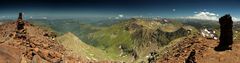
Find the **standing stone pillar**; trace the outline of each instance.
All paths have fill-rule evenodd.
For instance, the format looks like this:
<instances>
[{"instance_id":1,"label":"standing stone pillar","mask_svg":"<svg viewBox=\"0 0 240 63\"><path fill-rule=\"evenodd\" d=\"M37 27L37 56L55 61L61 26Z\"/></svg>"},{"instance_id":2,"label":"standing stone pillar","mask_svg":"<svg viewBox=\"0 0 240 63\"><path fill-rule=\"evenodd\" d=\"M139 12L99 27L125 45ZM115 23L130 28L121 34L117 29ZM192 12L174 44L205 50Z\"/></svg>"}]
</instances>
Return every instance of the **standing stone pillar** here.
<instances>
[{"instance_id":1,"label":"standing stone pillar","mask_svg":"<svg viewBox=\"0 0 240 63\"><path fill-rule=\"evenodd\" d=\"M231 16L228 14L224 16L219 19L220 27L220 41L218 46L216 47L215 48L216 51L220 51L231 50L231 46L233 43L233 31L232 33L233 22Z\"/></svg>"},{"instance_id":2,"label":"standing stone pillar","mask_svg":"<svg viewBox=\"0 0 240 63\"><path fill-rule=\"evenodd\" d=\"M19 16L17 22L17 30L20 30L24 29L24 24L25 26L23 19L23 14L21 13L19 13Z\"/></svg>"},{"instance_id":3,"label":"standing stone pillar","mask_svg":"<svg viewBox=\"0 0 240 63\"><path fill-rule=\"evenodd\" d=\"M18 20L23 20L23 13L20 12L19 15Z\"/></svg>"}]
</instances>

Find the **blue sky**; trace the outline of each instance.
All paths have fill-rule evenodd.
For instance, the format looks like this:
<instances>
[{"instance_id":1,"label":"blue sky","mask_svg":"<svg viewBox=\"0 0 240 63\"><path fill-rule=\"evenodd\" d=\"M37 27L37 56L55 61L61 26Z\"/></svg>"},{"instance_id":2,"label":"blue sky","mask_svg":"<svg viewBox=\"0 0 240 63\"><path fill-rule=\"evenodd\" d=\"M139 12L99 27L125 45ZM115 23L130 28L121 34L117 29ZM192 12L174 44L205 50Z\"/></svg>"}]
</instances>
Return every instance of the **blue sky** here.
<instances>
[{"instance_id":1,"label":"blue sky","mask_svg":"<svg viewBox=\"0 0 240 63\"><path fill-rule=\"evenodd\" d=\"M186 17L193 16L197 14L196 12L200 13L201 12L208 12L212 13L217 14L221 16L225 14L230 14L235 17L238 18L240 17L240 0L180 0L129 0L3 0L0 4L0 8L1 8L0 12L0 16L12 16L16 14L21 11L30 16L66 16L70 17L79 16L85 16L90 17L92 16L97 17L101 16L102 17L115 16L121 14L125 16L140 16L138 15L147 16L159 16L169 18L173 18Z\"/></svg>"}]
</instances>

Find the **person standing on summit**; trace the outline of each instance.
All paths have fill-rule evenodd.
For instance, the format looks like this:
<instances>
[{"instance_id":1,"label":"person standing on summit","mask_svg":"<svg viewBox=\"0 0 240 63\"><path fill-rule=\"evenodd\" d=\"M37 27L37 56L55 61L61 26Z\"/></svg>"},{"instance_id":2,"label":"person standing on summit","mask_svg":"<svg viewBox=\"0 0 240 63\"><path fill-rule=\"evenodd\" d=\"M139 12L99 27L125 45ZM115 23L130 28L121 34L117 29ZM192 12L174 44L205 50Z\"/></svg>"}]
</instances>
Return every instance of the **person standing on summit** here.
<instances>
[{"instance_id":1,"label":"person standing on summit","mask_svg":"<svg viewBox=\"0 0 240 63\"><path fill-rule=\"evenodd\" d=\"M233 24L232 17L228 14L224 16L219 19L220 27L220 41L218 46L216 47L215 48L216 51L220 51L231 50L232 49L231 45L233 44L233 34L232 30Z\"/></svg>"}]
</instances>

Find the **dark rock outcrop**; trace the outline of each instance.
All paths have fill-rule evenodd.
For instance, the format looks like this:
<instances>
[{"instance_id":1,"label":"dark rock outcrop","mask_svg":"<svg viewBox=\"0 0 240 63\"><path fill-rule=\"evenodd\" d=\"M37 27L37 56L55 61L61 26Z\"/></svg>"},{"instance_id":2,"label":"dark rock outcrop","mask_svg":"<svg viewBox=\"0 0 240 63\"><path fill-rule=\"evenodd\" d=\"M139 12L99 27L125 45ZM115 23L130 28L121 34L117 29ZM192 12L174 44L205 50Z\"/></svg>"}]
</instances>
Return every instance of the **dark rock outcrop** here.
<instances>
[{"instance_id":1,"label":"dark rock outcrop","mask_svg":"<svg viewBox=\"0 0 240 63\"><path fill-rule=\"evenodd\" d=\"M233 22L231 16L228 14L224 16L219 19L220 27L221 28L220 33L221 31L220 38L220 42L219 45L214 49L217 51L231 50L231 46L233 43L233 31L232 33Z\"/></svg>"}]
</instances>

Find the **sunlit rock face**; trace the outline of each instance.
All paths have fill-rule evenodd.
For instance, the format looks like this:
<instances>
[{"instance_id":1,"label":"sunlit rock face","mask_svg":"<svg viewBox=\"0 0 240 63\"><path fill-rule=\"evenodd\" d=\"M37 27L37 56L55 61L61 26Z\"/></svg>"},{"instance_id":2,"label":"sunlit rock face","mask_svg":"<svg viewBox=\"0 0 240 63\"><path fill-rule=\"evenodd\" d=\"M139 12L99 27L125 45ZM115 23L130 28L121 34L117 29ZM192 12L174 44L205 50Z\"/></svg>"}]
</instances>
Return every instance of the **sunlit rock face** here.
<instances>
[{"instance_id":1,"label":"sunlit rock face","mask_svg":"<svg viewBox=\"0 0 240 63\"><path fill-rule=\"evenodd\" d=\"M226 50L231 49L230 45L231 46L233 42L233 34L232 30L233 24L232 17L228 14L224 16L219 19L220 27L221 32L220 30L221 34L220 35L220 41L219 45L214 49L217 51L222 51Z\"/></svg>"}]
</instances>

